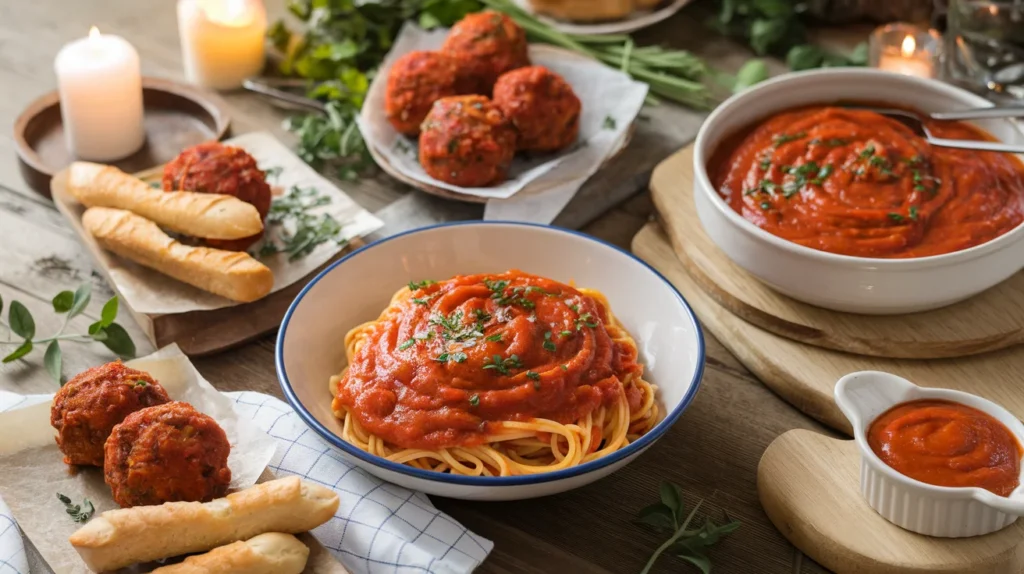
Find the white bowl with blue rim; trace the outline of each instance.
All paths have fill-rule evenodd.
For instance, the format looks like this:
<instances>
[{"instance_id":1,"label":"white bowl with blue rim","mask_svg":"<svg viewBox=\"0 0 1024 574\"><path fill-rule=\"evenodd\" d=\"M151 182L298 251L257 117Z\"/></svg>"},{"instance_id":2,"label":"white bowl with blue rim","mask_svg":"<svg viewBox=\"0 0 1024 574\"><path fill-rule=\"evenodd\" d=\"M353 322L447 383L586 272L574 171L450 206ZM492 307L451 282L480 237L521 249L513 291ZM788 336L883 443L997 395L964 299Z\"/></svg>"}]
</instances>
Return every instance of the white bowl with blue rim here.
<instances>
[{"instance_id":1,"label":"white bowl with blue rim","mask_svg":"<svg viewBox=\"0 0 1024 574\"><path fill-rule=\"evenodd\" d=\"M467 222L437 225L407 232L365 246L331 265L310 282L294 300L281 324L276 345L276 370L286 398L312 430L343 452L352 462L381 479L428 494L471 500L515 500L550 495L583 486L618 470L644 452L674 424L696 395L703 373L705 351L702 333L693 311L669 281L644 262L624 250L581 233L547 226L506 222ZM603 458L568 469L535 475L506 477L469 477L423 470L385 460L357 448L341 438L341 425L332 412L328 380L346 366L344 336L352 327L376 318L389 302L392 294L412 280L445 279L458 275L505 272L511 268L604 292L613 311L637 342L646 379L659 387L658 399L666 416L649 432L630 445Z\"/></svg>"}]
</instances>

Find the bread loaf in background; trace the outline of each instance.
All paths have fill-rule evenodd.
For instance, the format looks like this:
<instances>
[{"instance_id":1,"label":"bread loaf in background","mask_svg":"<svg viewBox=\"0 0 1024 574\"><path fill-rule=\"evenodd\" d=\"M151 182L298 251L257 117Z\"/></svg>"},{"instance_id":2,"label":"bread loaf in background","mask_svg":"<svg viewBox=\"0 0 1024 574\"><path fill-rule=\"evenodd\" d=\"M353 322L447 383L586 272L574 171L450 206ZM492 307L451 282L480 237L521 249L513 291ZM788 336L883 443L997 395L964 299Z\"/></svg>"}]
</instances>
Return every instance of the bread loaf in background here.
<instances>
[{"instance_id":1,"label":"bread loaf in background","mask_svg":"<svg viewBox=\"0 0 1024 574\"><path fill-rule=\"evenodd\" d=\"M156 569L151 574L300 574L305 569L310 550L292 534L274 533L266 533L247 540L216 548L207 553L190 557L181 563Z\"/></svg>"},{"instance_id":2,"label":"bread loaf in background","mask_svg":"<svg viewBox=\"0 0 1024 574\"><path fill-rule=\"evenodd\" d=\"M82 217L82 225L104 248L139 264L156 270L180 281L239 302L249 302L262 298L272 290L274 279L272 271L246 253L183 245L164 233L154 222L128 211L101 207L93 207L86 210Z\"/></svg>"},{"instance_id":3,"label":"bread loaf in background","mask_svg":"<svg viewBox=\"0 0 1024 574\"><path fill-rule=\"evenodd\" d=\"M329 489L294 476L262 483L208 503L188 502L172 502L157 506L142 506L104 512L74 533L69 540L89 567L96 572L114 570L137 563L205 551L270 532L295 533L308 531L324 523L333 516L339 505L339 497Z\"/></svg>"},{"instance_id":4,"label":"bread loaf in background","mask_svg":"<svg viewBox=\"0 0 1024 574\"><path fill-rule=\"evenodd\" d=\"M254 206L233 196L185 191L166 192L154 189L144 182L112 166L83 162L74 162L68 170L68 190L81 203L87 207L107 207L127 210L144 217L169 230L198 238L228 240L244 238L258 234L264 229L260 214Z\"/></svg>"}]
</instances>

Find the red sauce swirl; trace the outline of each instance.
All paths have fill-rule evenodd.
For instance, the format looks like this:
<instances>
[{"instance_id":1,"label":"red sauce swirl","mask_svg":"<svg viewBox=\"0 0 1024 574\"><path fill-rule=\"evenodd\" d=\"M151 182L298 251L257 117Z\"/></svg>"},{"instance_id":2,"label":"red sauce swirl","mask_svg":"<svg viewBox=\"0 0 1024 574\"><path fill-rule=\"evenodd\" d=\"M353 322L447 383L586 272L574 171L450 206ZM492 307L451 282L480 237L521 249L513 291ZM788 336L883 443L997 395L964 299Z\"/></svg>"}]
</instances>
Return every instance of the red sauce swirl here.
<instances>
[{"instance_id":1,"label":"red sauce swirl","mask_svg":"<svg viewBox=\"0 0 1024 574\"><path fill-rule=\"evenodd\" d=\"M904 475L932 485L951 487L980 487L1002 496L1007 496L1019 485L1021 447L1014 435L998 420L984 412L955 402L940 400L919 400L900 404L880 415L868 428L868 441L872 451L888 465Z\"/></svg>"},{"instance_id":2,"label":"red sauce swirl","mask_svg":"<svg viewBox=\"0 0 1024 574\"><path fill-rule=\"evenodd\" d=\"M951 253L985 243L1012 230L1024 221L1024 165L1014 155L933 147L900 122L869 111L837 107L818 106L796 109L770 117L717 151L708 168L712 183L733 209L749 221L771 233L804 246L832 253L864 257L909 258ZM933 136L952 139L993 140L989 134L964 122L925 121Z\"/></svg>"},{"instance_id":3,"label":"red sauce swirl","mask_svg":"<svg viewBox=\"0 0 1024 574\"><path fill-rule=\"evenodd\" d=\"M333 408L347 407L367 431L398 447L431 449L482 444L498 421L527 421L537 417L569 424L622 397L622 377L642 374L634 346L611 339L605 325L609 318L604 305L566 284L516 271L501 274L460 276L439 283L411 284L416 289L406 298L395 300L374 325L341 377ZM641 397L626 397L637 404Z\"/></svg>"}]
</instances>

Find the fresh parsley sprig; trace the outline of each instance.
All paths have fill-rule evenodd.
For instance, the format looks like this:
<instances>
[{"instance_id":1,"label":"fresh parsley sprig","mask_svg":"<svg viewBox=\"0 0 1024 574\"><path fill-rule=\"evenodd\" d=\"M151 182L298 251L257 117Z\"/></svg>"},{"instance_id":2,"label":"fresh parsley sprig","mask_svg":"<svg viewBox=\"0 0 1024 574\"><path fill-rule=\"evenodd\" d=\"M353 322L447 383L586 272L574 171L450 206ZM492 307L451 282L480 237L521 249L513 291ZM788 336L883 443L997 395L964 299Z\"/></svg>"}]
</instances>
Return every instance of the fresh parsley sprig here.
<instances>
[{"instance_id":1,"label":"fresh parsley sprig","mask_svg":"<svg viewBox=\"0 0 1024 574\"><path fill-rule=\"evenodd\" d=\"M260 258L279 253L286 253L290 262L306 256L318 246L329 241L334 241L342 247L348 241L340 237L342 226L330 213L313 214L311 210L331 203L331 198L323 194L313 187L292 186L287 194L274 200L271 205L267 218L267 223L281 228L281 240L280 244L274 242L270 237L266 237L258 252Z\"/></svg>"},{"instance_id":2,"label":"fresh parsley sprig","mask_svg":"<svg viewBox=\"0 0 1024 574\"><path fill-rule=\"evenodd\" d=\"M704 574L711 574L711 562L706 550L724 537L739 528L741 523L726 516L724 525L717 525L707 517L702 527L690 528L703 502L699 501L690 512L686 514L681 489L676 485L665 481L660 488L660 502L648 506L639 511L637 522L650 526L659 531L673 532L671 536L652 554L641 573L648 574L655 563L662 554L668 552L697 567Z\"/></svg>"},{"instance_id":3,"label":"fresh parsley sprig","mask_svg":"<svg viewBox=\"0 0 1024 574\"><path fill-rule=\"evenodd\" d=\"M18 345L15 349L2 358L2 363L9 363L27 356L36 347L46 344L43 360L45 368L58 383L62 383L62 358L61 341L76 342L98 341L122 358L134 358L136 350L135 345L127 331L115 321L118 311L118 299L115 295L102 306L100 319L89 325L86 334L64 334L71 319L83 313L91 300L91 284L83 283L75 291L65 290L54 296L51 302L54 312L65 315L64 321L58 331L48 337L36 338L36 326L34 318L25 305L16 300L10 302L7 323L0 319L0 325L8 330L7 341L0 341L0 347ZM3 309L3 301L0 297L0 314ZM19 337L20 341L12 340L12 335Z\"/></svg>"},{"instance_id":4,"label":"fresh parsley sprig","mask_svg":"<svg viewBox=\"0 0 1024 574\"><path fill-rule=\"evenodd\" d=\"M86 497L81 504L72 504L72 500L68 497L58 492L56 495L59 501L64 504L67 514L77 523L84 523L88 521L94 513L95 509L93 503Z\"/></svg>"}]
</instances>

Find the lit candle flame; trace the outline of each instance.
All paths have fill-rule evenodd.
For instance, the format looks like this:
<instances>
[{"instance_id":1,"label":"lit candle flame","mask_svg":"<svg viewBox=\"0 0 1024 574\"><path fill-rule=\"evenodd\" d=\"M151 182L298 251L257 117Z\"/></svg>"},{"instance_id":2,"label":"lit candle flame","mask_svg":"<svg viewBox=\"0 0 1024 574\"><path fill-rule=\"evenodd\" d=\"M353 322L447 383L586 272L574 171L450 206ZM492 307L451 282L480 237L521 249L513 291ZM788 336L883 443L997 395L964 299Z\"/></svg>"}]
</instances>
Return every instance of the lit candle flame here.
<instances>
[{"instance_id":1,"label":"lit candle flame","mask_svg":"<svg viewBox=\"0 0 1024 574\"><path fill-rule=\"evenodd\" d=\"M914 55L916 48L916 42L913 36L907 35L902 43L901 50L902 57L909 58Z\"/></svg>"},{"instance_id":2,"label":"lit candle flame","mask_svg":"<svg viewBox=\"0 0 1024 574\"><path fill-rule=\"evenodd\" d=\"M89 36L90 40L94 41L100 38L101 36L100 32L96 26L92 26L89 32Z\"/></svg>"}]
</instances>

